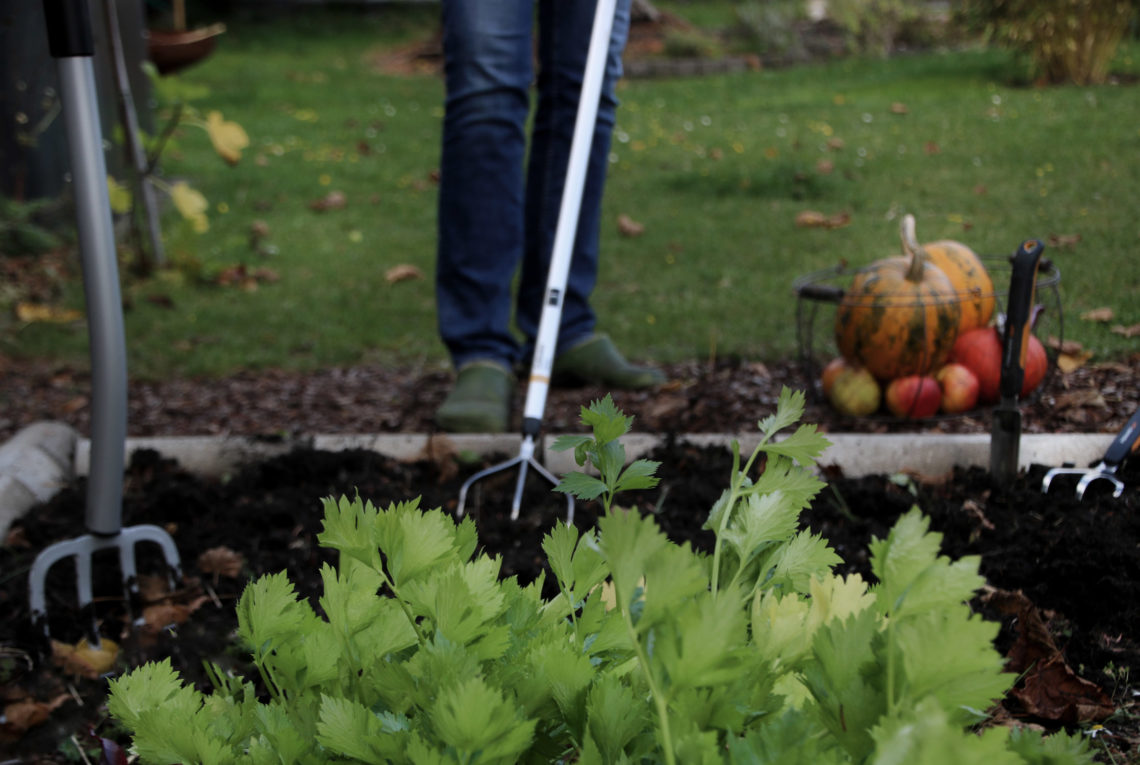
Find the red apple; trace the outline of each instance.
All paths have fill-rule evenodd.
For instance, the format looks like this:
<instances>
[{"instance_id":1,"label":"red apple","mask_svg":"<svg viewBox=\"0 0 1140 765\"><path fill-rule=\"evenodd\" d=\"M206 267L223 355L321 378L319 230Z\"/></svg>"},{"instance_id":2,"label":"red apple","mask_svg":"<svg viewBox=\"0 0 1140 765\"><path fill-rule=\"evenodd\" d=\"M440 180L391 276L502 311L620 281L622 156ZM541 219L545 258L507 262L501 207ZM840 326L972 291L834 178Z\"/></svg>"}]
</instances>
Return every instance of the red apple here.
<instances>
[{"instance_id":1,"label":"red apple","mask_svg":"<svg viewBox=\"0 0 1140 765\"><path fill-rule=\"evenodd\" d=\"M909 375L895 379L887 386L885 398L888 410L897 417L914 419L929 417L935 414L941 405L942 395L938 382L931 376Z\"/></svg>"},{"instance_id":2,"label":"red apple","mask_svg":"<svg viewBox=\"0 0 1140 765\"><path fill-rule=\"evenodd\" d=\"M979 383L978 402L983 404L996 402L999 396L1002 342L995 327L981 327L961 334L955 343L951 353L950 360L966 367L973 373Z\"/></svg>"},{"instance_id":3,"label":"red apple","mask_svg":"<svg viewBox=\"0 0 1140 765\"><path fill-rule=\"evenodd\" d=\"M880 386L870 371L861 366L845 362L832 376L830 383L824 382L828 400L836 410L843 414L851 416L867 416L879 408L881 393Z\"/></svg>"},{"instance_id":4,"label":"red apple","mask_svg":"<svg viewBox=\"0 0 1140 765\"><path fill-rule=\"evenodd\" d=\"M940 385L942 397L941 402L941 410L946 413L959 413L972 409L977 403L979 391L979 383L977 378L969 368L959 363L949 363L944 366L936 373L935 378Z\"/></svg>"},{"instance_id":5,"label":"red apple","mask_svg":"<svg viewBox=\"0 0 1140 765\"><path fill-rule=\"evenodd\" d=\"M966 366L977 377L979 384L978 402L984 404L995 403L1000 397L1002 338L995 327L983 327L963 333L956 341L949 360ZM1028 341L1024 377L1020 396L1026 396L1041 383L1047 370L1048 362L1044 347L1038 339L1031 334Z\"/></svg>"},{"instance_id":6,"label":"red apple","mask_svg":"<svg viewBox=\"0 0 1140 765\"><path fill-rule=\"evenodd\" d=\"M1034 336L1030 334L1028 344L1022 389L1020 394L1023 398L1038 387L1045 377L1048 366L1048 359L1043 344Z\"/></svg>"},{"instance_id":7,"label":"red apple","mask_svg":"<svg viewBox=\"0 0 1140 765\"><path fill-rule=\"evenodd\" d=\"M835 380L840 373L850 365L844 357L835 357L825 365L820 376L822 391L825 397L829 397L834 384Z\"/></svg>"}]
</instances>

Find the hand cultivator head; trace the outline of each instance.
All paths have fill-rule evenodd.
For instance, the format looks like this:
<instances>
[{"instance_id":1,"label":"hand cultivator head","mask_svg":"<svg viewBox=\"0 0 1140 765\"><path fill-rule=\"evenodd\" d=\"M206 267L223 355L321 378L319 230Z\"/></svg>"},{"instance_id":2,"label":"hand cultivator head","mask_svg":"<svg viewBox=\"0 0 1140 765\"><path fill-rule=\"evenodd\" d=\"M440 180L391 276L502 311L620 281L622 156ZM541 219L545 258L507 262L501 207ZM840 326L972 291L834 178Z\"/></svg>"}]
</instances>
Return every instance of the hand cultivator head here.
<instances>
[{"instance_id":1,"label":"hand cultivator head","mask_svg":"<svg viewBox=\"0 0 1140 765\"><path fill-rule=\"evenodd\" d=\"M121 529L118 533L107 535L90 534L56 543L44 549L35 560L29 575L29 602L33 622L42 628L45 637L49 636L45 597L45 584L48 571L58 562L74 556L77 580L78 605L81 611L90 611L93 602L92 579L92 554L104 550L117 548L124 587L130 602L137 593L137 577L135 545L141 542L153 542L161 547L173 583L181 576L179 555L172 539L166 531L155 525L139 525ZM99 645L99 634L92 613L92 623L89 638L93 645Z\"/></svg>"},{"instance_id":2,"label":"hand cultivator head","mask_svg":"<svg viewBox=\"0 0 1140 765\"><path fill-rule=\"evenodd\" d=\"M464 482L460 489L456 516L460 518L464 515L467 495L469 490L474 483L493 474L506 471L518 464L519 470L510 517L512 521L517 520L520 513L522 498L528 467L533 467L535 471L553 485L557 486L561 481L534 458L535 442L534 435L525 435L518 456L478 472ZM572 524L574 519L575 503L572 495L567 494L567 524Z\"/></svg>"},{"instance_id":3,"label":"hand cultivator head","mask_svg":"<svg viewBox=\"0 0 1140 765\"><path fill-rule=\"evenodd\" d=\"M1140 446L1140 411L1136 411L1113 440L1101 460L1091 467L1085 469L1066 467L1053 468L1046 473L1042 485L1042 491L1047 494L1055 477L1062 475L1082 475L1076 487L1076 496L1081 499L1090 484L1099 479L1107 480L1114 485L1113 497L1120 498L1126 486L1115 474L1126 458Z\"/></svg>"}]
</instances>

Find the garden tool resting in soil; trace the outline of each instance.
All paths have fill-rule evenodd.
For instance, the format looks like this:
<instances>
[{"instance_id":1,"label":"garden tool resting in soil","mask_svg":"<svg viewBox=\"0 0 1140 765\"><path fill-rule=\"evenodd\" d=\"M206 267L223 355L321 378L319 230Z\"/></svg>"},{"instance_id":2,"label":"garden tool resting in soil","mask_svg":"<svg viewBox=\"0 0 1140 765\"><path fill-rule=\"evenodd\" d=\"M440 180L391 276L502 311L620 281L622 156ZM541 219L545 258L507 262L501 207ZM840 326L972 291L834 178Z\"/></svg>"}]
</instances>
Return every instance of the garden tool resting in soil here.
<instances>
[{"instance_id":1,"label":"garden tool resting in soil","mask_svg":"<svg viewBox=\"0 0 1140 765\"><path fill-rule=\"evenodd\" d=\"M137 594L135 544L146 541L158 544L174 577L179 575L180 559L170 534L156 525L139 525L123 529L121 522L127 410L127 382L125 337L116 254L92 58L94 49L88 0L44 0L51 56L58 60L62 108L68 139L89 330L92 381L90 466L86 491L86 523L88 534L48 546L35 559L28 578L31 618L48 631L44 589L49 569L62 559L75 558L79 609L89 611L92 604L92 555L99 551L117 549L123 582L131 594ZM100 641L93 616L93 643Z\"/></svg>"},{"instance_id":2,"label":"garden tool resting in soil","mask_svg":"<svg viewBox=\"0 0 1140 765\"><path fill-rule=\"evenodd\" d=\"M590 150L594 135L604 73L616 8L616 0L598 0L589 45L558 219L524 406L522 432L523 438L518 456L472 475L461 487L456 515L463 516L468 491L477 480L518 465L520 469L512 504L510 520L518 519L528 467L532 467L545 479L556 485L560 481L534 458L536 441L540 433L555 355L565 293L578 221ZM574 498L567 493L567 523L574 521Z\"/></svg>"},{"instance_id":3,"label":"garden tool resting in soil","mask_svg":"<svg viewBox=\"0 0 1140 765\"><path fill-rule=\"evenodd\" d=\"M1013 256L1008 301L1003 339L999 389L1000 401L993 414L991 434L990 472L999 482L1012 483L1018 472L1021 429L1021 414L1018 404L1018 396L1022 387L1031 328L1029 318L1034 301L1037 273L1044 246L1038 239L1024 241Z\"/></svg>"},{"instance_id":4,"label":"garden tool resting in soil","mask_svg":"<svg viewBox=\"0 0 1140 765\"><path fill-rule=\"evenodd\" d=\"M1125 425L1112 441L1101 460L1089 468L1057 467L1050 469L1046 474L1042 483L1042 491L1048 494L1052 481L1059 475L1081 475L1076 487L1076 497L1081 500L1088 487L1093 481L1102 479L1110 482L1114 486L1113 497L1120 498L1126 486L1115 474L1130 454L1140 449L1140 409L1130 417Z\"/></svg>"}]
</instances>

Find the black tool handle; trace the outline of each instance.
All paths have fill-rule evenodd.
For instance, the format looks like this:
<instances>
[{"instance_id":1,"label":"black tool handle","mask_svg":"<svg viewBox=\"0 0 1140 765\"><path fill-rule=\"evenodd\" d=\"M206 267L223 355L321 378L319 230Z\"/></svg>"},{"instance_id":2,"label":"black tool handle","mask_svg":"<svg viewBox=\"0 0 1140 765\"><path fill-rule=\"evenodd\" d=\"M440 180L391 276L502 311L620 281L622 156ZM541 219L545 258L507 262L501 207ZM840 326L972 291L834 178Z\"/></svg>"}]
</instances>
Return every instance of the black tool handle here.
<instances>
[{"instance_id":1,"label":"black tool handle","mask_svg":"<svg viewBox=\"0 0 1140 765\"><path fill-rule=\"evenodd\" d=\"M1107 449L1103 459L1104 465L1115 468L1120 465L1128 456L1132 452L1140 448L1140 410L1137 410L1130 418Z\"/></svg>"},{"instance_id":2,"label":"black tool handle","mask_svg":"<svg viewBox=\"0 0 1140 765\"><path fill-rule=\"evenodd\" d=\"M61 58L93 55L94 51L91 16L87 0L44 0L43 4L47 26L49 50L52 57Z\"/></svg>"},{"instance_id":3,"label":"black tool handle","mask_svg":"<svg viewBox=\"0 0 1140 765\"><path fill-rule=\"evenodd\" d=\"M1028 345L1028 336L1031 330L1030 315L1034 300L1037 273L1044 246L1040 240L1032 239L1024 241L1014 254L1002 348L1000 394L1003 400L1016 400L1022 388Z\"/></svg>"}]
</instances>

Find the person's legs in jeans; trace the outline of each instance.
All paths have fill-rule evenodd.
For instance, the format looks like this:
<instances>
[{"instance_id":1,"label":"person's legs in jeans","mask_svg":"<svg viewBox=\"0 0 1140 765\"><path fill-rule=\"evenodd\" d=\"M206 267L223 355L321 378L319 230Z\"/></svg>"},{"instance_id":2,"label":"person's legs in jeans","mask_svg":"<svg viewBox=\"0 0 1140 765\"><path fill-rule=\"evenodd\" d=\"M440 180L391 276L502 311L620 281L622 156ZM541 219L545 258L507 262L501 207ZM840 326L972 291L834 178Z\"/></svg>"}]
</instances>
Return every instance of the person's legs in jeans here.
<instances>
[{"instance_id":1,"label":"person's legs in jeans","mask_svg":"<svg viewBox=\"0 0 1140 765\"><path fill-rule=\"evenodd\" d=\"M439 425L447 430L492 432L506 430L513 384L510 371L520 352L510 330L512 278L523 252L525 124L529 110L529 92L533 75L532 58L533 0L442 0L446 95L441 158L436 286L439 332L459 373L456 385L435 416Z\"/></svg>"},{"instance_id":2,"label":"person's legs in jeans","mask_svg":"<svg viewBox=\"0 0 1140 765\"><path fill-rule=\"evenodd\" d=\"M439 331L457 369L474 360L489 360L509 367L517 360L518 350L510 329L512 303L511 282L523 251L525 129L533 71L532 58L533 0L442 0L446 95L442 146L438 220L437 294Z\"/></svg>"},{"instance_id":3,"label":"person's legs in jeans","mask_svg":"<svg viewBox=\"0 0 1140 765\"><path fill-rule=\"evenodd\" d=\"M538 0L538 96L527 175L525 246L515 320L528 342L526 353L531 353L539 322L585 69L596 3L561 0ZM658 371L632 365L622 358L607 337L594 335L595 315L590 302L598 271L601 206L617 109L616 84L622 73L622 56L629 29L631 0L617 0L596 122L591 147L560 324L557 370L569 373L560 377L625 387L642 387L664 381Z\"/></svg>"},{"instance_id":4,"label":"person's legs in jeans","mask_svg":"<svg viewBox=\"0 0 1140 765\"><path fill-rule=\"evenodd\" d=\"M436 415L437 423L449 430L503 430L509 415L510 381L508 369L521 355L510 329L510 283L521 258L523 262L516 316L517 326L532 344L539 319L596 4L579 0L539 0L540 58L538 106L524 194L525 127L532 76L533 0L443 0L443 34L447 95L442 148L437 273L437 307L441 336L459 373L455 387ZM596 281L601 202L616 107L615 85L621 74L621 54L628 31L630 0L617 0L618 4L562 316L556 371L575 379L637 388L663 381L659 372L627 363L605 336L592 335L595 321L588 299Z\"/></svg>"}]
</instances>

